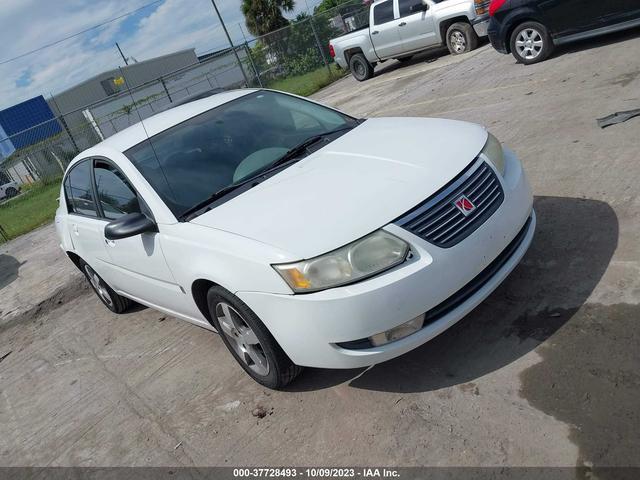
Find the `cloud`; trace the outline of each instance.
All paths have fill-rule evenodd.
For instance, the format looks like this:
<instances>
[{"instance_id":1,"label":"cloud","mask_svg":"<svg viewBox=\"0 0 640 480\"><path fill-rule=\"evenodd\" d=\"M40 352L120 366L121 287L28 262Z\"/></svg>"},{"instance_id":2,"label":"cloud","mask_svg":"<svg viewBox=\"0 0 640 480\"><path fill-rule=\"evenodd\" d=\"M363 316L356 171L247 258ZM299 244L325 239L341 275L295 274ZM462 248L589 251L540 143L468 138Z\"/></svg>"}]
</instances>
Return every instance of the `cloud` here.
<instances>
[{"instance_id":1,"label":"cloud","mask_svg":"<svg viewBox=\"0 0 640 480\"><path fill-rule=\"evenodd\" d=\"M123 61L114 45L117 40L126 55L140 61L181 49L194 48L200 53L227 47L227 42L210 0L164 0L134 14L58 44L0 66L0 109L35 96L59 92L99 73L122 65ZM125 2L118 0L56 0L54 9L51 3L44 0L1 0L0 21L0 62L61 39L148 4L152 0L132 0ZM216 0L234 43L244 42L240 24L246 30L240 8L240 0ZM296 10L287 16L291 17L306 9L307 3L312 7L320 0L298 0Z\"/></svg>"}]
</instances>

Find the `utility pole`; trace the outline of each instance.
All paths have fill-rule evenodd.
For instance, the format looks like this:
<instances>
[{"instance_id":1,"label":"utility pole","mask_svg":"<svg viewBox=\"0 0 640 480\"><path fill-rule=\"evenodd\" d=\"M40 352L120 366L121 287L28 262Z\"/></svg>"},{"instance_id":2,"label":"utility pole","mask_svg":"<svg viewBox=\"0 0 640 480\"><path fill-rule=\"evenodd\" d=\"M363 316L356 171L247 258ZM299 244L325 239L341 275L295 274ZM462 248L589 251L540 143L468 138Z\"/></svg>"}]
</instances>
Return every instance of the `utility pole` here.
<instances>
[{"instance_id":1,"label":"utility pole","mask_svg":"<svg viewBox=\"0 0 640 480\"><path fill-rule=\"evenodd\" d=\"M248 88L250 86L249 81L240 59L233 43L227 29L223 19L216 4L215 0L211 0L211 2L222 26L231 48L232 49L238 63L239 68L240 68L246 84Z\"/></svg>"},{"instance_id":2,"label":"utility pole","mask_svg":"<svg viewBox=\"0 0 640 480\"><path fill-rule=\"evenodd\" d=\"M125 63L125 65L128 65L128 61L124 54L123 53L121 48L118 43L117 41L115 44L117 48Z\"/></svg>"}]
</instances>

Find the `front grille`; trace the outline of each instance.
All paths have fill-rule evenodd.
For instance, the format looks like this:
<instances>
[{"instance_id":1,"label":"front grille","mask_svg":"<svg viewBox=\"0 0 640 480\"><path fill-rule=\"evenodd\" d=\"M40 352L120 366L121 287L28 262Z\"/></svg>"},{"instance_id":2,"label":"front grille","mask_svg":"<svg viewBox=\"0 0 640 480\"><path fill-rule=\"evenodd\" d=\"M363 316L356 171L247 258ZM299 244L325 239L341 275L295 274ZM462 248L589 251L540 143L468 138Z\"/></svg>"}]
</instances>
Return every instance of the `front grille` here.
<instances>
[{"instance_id":1,"label":"front grille","mask_svg":"<svg viewBox=\"0 0 640 480\"><path fill-rule=\"evenodd\" d=\"M488 13L489 9L490 0L474 0L476 14L478 15L482 15Z\"/></svg>"},{"instance_id":2,"label":"front grille","mask_svg":"<svg viewBox=\"0 0 640 480\"><path fill-rule=\"evenodd\" d=\"M504 191L494 170L485 161L478 161L435 196L427 200L393 223L404 228L431 243L442 248L449 248L457 244L470 235L496 211L504 200ZM475 208L466 215L453 204L464 196L469 200Z\"/></svg>"}]
</instances>

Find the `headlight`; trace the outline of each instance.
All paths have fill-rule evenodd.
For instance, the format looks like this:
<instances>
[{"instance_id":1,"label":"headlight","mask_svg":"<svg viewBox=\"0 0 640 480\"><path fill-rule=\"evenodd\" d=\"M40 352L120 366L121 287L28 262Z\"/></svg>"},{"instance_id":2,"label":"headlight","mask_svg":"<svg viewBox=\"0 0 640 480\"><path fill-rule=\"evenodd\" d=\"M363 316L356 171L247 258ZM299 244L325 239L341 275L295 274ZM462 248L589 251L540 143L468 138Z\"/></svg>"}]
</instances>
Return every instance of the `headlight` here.
<instances>
[{"instance_id":1,"label":"headlight","mask_svg":"<svg viewBox=\"0 0 640 480\"><path fill-rule=\"evenodd\" d=\"M311 292L330 288L358 281L381 272L401 263L406 259L409 249L408 243L383 230L379 230L350 244L328 253L308 260L288 264L272 265L276 270L296 293Z\"/></svg>"},{"instance_id":2,"label":"headlight","mask_svg":"<svg viewBox=\"0 0 640 480\"><path fill-rule=\"evenodd\" d=\"M488 135L488 139L481 153L485 155L502 175L504 175L505 169L505 162L503 149L501 144L497 138L490 133Z\"/></svg>"}]
</instances>

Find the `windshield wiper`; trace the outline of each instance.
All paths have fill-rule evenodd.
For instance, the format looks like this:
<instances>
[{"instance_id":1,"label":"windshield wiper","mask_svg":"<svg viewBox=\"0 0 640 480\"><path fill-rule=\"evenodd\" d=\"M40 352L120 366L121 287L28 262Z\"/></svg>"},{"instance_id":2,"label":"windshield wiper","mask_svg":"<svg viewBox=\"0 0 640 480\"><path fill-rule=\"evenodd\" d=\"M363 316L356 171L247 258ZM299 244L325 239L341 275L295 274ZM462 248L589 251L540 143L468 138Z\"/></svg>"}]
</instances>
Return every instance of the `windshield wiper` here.
<instances>
[{"instance_id":1,"label":"windshield wiper","mask_svg":"<svg viewBox=\"0 0 640 480\"><path fill-rule=\"evenodd\" d=\"M218 199L237 189L246 184L256 180L258 176L253 176L243 180L226 186L220 189L212 194L206 199L202 201L191 207L181 214L180 218L184 220L188 219L192 214L204 208Z\"/></svg>"},{"instance_id":2,"label":"windshield wiper","mask_svg":"<svg viewBox=\"0 0 640 480\"><path fill-rule=\"evenodd\" d=\"M281 157L252 175L244 179L229 185L215 192L206 199L188 209L179 216L182 220L188 220L190 216L231 192L249 183L254 181L259 183L258 179L263 177L300 156L303 153L312 145L330 135L356 128L353 126L347 126L338 128L309 138L289 150Z\"/></svg>"},{"instance_id":3,"label":"windshield wiper","mask_svg":"<svg viewBox=\"0 0 640 480\"><path fill-rule=\"evenodd\" d=\"M344 131L350 130L356 127L351 126L347 126L345 127L341 127L322 134L316 135L309 138L289 150L281 157L269 165L267 171L279 166L299 156L306 151L309 147L328 136L334 134Z\"/></svg>"}]
</instances>

